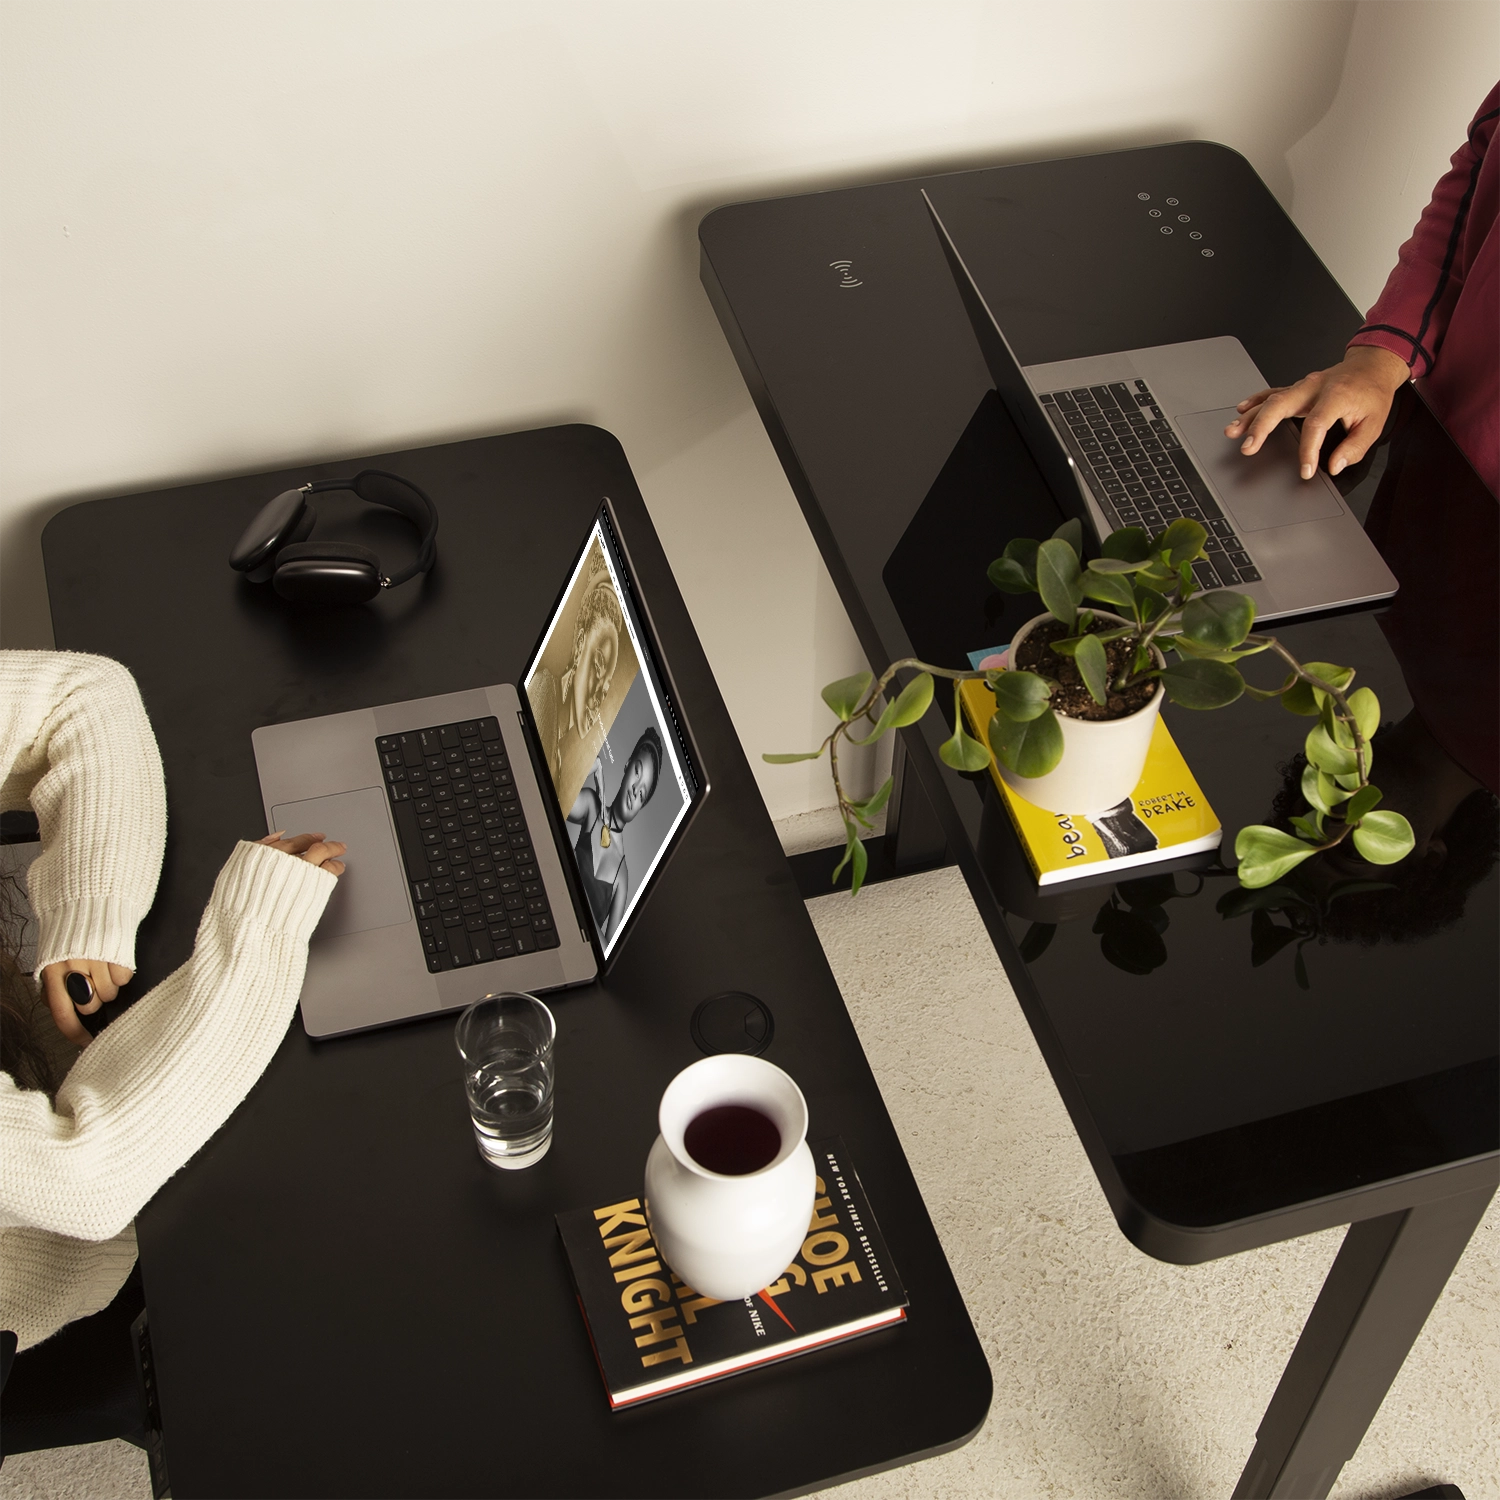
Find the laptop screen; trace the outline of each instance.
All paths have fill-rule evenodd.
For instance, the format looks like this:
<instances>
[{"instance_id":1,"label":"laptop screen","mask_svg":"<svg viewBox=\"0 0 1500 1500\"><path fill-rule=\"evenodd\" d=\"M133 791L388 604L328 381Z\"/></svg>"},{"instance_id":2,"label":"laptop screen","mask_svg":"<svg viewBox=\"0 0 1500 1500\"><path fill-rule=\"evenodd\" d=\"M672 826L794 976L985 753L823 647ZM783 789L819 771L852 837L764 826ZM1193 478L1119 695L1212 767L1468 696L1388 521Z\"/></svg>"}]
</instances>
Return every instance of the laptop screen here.
<instances>
[{"instance_id":1,"label":"laptop screen","mask_svg":"<svg viewBox=\"0 0 1500 1500\"><path fill-rule=\"evenodd\" d=\"M525 691L585 903L603 956L607 960L618 944L675 837L704 792L606 508L602 507L523 679Z\"/></svg>"}]
</instances>

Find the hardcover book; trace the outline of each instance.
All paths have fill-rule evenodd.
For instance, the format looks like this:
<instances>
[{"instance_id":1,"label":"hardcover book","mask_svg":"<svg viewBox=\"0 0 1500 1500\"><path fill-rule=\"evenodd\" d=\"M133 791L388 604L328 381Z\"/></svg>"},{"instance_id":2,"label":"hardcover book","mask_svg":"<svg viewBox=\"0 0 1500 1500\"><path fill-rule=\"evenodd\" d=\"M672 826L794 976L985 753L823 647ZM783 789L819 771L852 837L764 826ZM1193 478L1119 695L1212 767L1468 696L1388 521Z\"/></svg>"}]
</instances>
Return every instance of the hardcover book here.
<instances>
[{"instance_id":1,"label":"hardcover book","mask_svg":"<svg viewBox=\"0 0 1500 1500\"><path fill-rule=\"evenodd\" d=\"M807 1235L795 1260L776 1282L752 1296L728 1303L701 1296L670 1271L655 1249L645 1203L637 1197L557 1215L557 1222L611 1408L618 1409L903 1321L908 1299L840 1137L810 1144L818 1176L817 1193Z\"/></svg>"},{"instance_id":2,"label":"hardcover book","mask_svg":"<svg viewBox=\"0 0 1500 1500\"><path fill-rule=\"evenodd\" d=\"M1109 874L1217 848L1223 831L1163 720L1158 715L1142 776L1129 800L1090 818L1044 811L1022 797L1000 775L992 753L989 770L1039 885L1044 887L1084 876ZM994 695L982 681L970 680L958 684L964 713L972 733L987 746L989 722L995 711ZM992 666L997 653L974 653L975 665Z\"/></svg>"}]
</instances>

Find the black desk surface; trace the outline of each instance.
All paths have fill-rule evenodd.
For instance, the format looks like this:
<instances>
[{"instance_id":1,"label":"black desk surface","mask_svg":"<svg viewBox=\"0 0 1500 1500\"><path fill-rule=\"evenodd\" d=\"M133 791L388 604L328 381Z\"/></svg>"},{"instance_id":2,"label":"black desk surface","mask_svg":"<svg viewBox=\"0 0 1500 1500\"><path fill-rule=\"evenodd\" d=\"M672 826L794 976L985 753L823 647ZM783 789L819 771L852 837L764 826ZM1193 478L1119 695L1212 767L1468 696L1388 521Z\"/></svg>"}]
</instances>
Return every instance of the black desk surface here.
<instances>
[{"instance_id":1,"label":"black desk surface","mask_svg":"<svg viewBox=\"0 0 1500 1500\"><path fill-rule=\"evenodd\" d=\"M989 379L918 190L925 186L964 245L1023 363L1232 332L1275 384L1336 361L1359 316L1244 160L1224 147L1190 143L1070 161L1009 167L720 208L701 224L702 277L872 665L914 654L936 663L965 666L967 651L1000 646L1040 605L994 592L983 570L1013 536L1049 536L1061 516ZM1303 955L1310 988L1297 985L1294 947L1273 952L1261 918L1224 919L1215 902L1237 883L1226 871L1038 897L988 776L964 777L940 764L936 748L952 731L936 711L905 735L913 769L931 799L1123 1231L1152 1255L1190 1263L1494 1182L1497 1146L1497 877L1480 828L1476 882L1457 921L1414 942L1311 941ZM1461 571L1457 594L1491 619L1497 598L1495 502L1411 396L1388 446L1347 483L1358 511L1407 460L1404 503L1446 514L1461 545L1438 541ZM1228 861L1238 827L1263 821L1309 722L1245 699L1214 714L1168 708L1164 715L1225 828ZM1377 617L1365 613L1275 629L1300 658L1355 666L1392 721L1408 714L1413 698ZM1164 238L1140 194L1178 198L1206 239ZM1473 711L1494 718L1494 671L1492 650Z\"/></svg>"},{"instance_id":2,"label":"black desk surface","mask_svg":"<svg viewBox=\"0 0 1500 1500\"><path fill-rule=\"evenodd\" d=\"M137 1222L172 1480L177 1494L685 1496L795 1493L964 1443L983 1422L992 1393L988 1367L619 445L600 429L570 426L75 505L48 524L44 547L57 646L114 655L136 673L162 749L168 786L170 844L157 902L140 935L138 992L183 960L215 874L236 837L260 833L260 805L249 737L256 724L516 679L603 494L612 496L638 580L701 747L712 789L607 982L560 995L555 1146L538 1167L506 1175L481 1163L471 1136L449 1017L318 1045L295 1024L264 1077L225 1128L153 1201ZM664 1085L697 1056L688 1021L699 1000L730 988L758 994L776 1017L770 1057L801 1083L816 1134L844 1135L913 1299L907 1325L624 1413L609 1412L552 1222L555 1211L637 1192ZM240 529L266 498L289 485L371 464L413 477L441 510L437 571L359 610L301 614L231 575L223 560ZM328 530L398 557L410 546L409 527L320 495Z\"/></svg>"}]
</instances>

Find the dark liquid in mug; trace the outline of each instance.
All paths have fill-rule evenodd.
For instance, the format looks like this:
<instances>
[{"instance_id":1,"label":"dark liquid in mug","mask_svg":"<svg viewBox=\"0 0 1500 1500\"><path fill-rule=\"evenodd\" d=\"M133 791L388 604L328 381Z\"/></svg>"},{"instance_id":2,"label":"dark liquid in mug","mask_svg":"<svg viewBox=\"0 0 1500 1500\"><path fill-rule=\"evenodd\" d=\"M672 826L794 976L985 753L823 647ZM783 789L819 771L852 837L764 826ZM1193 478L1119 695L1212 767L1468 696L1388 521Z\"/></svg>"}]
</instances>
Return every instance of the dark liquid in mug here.
<instances>
[{"instance_id":1,"label":"dark liquid in mug","mask_svg":"<svg viewBox=\"0 0 1500 1500\"><path fill-rule=\"evenodd\" d=\"M775 1159L781 1148L781 1135L775 1123L760 1111L745 1105L727 1104L706 1109L691 1121L684 1132L685 1147L694 1160L709 1171L724 1175L745 1175L759 1170Z\"/></svg>"}]
</instances>

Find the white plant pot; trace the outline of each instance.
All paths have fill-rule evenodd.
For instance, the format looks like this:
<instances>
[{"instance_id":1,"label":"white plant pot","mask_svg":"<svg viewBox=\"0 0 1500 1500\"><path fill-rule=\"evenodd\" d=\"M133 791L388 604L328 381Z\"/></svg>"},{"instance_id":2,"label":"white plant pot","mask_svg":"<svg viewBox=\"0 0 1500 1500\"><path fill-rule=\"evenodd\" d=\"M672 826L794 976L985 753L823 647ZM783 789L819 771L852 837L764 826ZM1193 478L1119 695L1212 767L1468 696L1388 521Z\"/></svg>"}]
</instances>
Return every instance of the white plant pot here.
<instances>
[{"instance_id":1,"label":"white plant pot","mask_svg":"<svg viewBox=\"0 0 1500 1500\"><path fill-rule=\"evenodd\" d=\"M1018 775L995 759L999 774L1022 798L1049 812L1087 816L1107 810L1128 799L1141 778L1165 692L1158 679L1151 701L1125 718L1103 721L1075 720L1060 713L1056 716L1063 733L1064 751L1059 764L1049 773L1035 779ZM1034 617L1016 633L1007 655L1007 667L1017 661L1019 647L1035 627L1052 618L1049 614ZM1094 609L1095 618L1121 624L1129 623L1120 616ZM1152 648L1158 667L1165 660Z\"/></svg>"},{"instance_id":2,"label":"white plant pot","mask_svg":"<svg viewBox=\"0 0 1500 1500\"><path fill-rule=\"evenodd\" d=\"M742 1299L773 1283L794 1259L808 1231L814 1203L816 1172L806 1141L807 1106L799 1088L783 1070L757 1057L723 1054L701 1060L679 1073L664 1093L659 1110L660 1133L649 1154L644 1180L650 1223L659 1252L675 1273L700 1294L723 1300ZM684 1147L684 1131L702 1111L723 1104L747 1104L771 1118L781 1134L781 1150L759 1171L733 1176L712 1172L695 1161Z\"/></svg>"}]
</instances>

